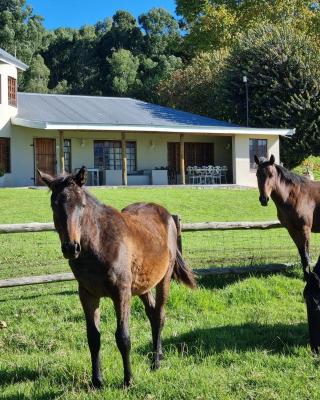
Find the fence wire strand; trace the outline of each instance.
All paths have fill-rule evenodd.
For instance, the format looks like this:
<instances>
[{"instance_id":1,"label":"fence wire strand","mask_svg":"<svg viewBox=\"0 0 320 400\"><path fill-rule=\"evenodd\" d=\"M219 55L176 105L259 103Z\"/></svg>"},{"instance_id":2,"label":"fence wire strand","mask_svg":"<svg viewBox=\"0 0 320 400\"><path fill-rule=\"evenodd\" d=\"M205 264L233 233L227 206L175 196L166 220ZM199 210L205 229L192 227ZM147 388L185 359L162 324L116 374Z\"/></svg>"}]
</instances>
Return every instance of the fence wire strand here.
<instances>
[{"instance_id":1,"label":"fence wire strand","mask_svg":"<svg viewBox=\"0 0 320 400\"><path fill-rule=\"evenodd\" d=\"M182 232L183 255L190 267L197 268L262 265L278 263L299 263L299 256L295 245L284 228L265 230L250 229L246 230L208 231ZM62 257L60 241L56 232L30 232L30 233L1 234L0 247L0 279L65 272L69 271L68 262ZM315 262L320 252L320 245L314 236L311 243L311 256Z\"/></svg>"}]
</instances>

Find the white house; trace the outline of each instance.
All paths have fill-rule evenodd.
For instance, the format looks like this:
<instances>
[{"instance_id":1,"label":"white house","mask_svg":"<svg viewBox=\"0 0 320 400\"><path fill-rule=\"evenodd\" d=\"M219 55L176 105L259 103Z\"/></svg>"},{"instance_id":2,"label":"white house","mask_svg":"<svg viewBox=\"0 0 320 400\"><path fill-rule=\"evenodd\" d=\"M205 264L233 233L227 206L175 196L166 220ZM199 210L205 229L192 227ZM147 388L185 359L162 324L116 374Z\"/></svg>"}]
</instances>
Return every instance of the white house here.
<instances>
[{"instance_id":1,"label":"white house","mask_svg":"<svg viewBox=\"0 0 320 400\"><path fill-rule=\"evenodd\" d=\"M65 171L71 172L85 164L90 170L91 183L111 185L118 184L167 184L167 172L165 168L177 173L176 181L172 175L169 183L186 183L185 173L187 166L198 165L214 165L227 166L228 170L227 178L229 183L251 186L255 186L256 182L253 158L254 154L266 156L274 154L279 163L279 136L292 134L292 131L284 129L263 129L242 127L197 115L128 98L40 94L32 93L17 93L17 74L26 70L26 65L0 48L0 167L6 174L1 178L2 186L30 186L40 184L36 172L37 167L48 173L55 174Z\"/></svg>"}]
</instances>

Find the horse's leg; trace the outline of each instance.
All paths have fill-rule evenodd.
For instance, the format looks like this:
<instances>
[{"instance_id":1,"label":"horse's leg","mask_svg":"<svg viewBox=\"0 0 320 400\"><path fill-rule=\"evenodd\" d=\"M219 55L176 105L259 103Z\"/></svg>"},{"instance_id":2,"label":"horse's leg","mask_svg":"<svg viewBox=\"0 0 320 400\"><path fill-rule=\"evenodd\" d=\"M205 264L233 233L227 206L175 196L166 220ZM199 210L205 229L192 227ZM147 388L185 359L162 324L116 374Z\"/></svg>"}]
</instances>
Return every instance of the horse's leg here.
<instances>
[{"instance_id":1,"label":"horse's leg","mask_svg":"<svg viewBox=\"0 0 320 400\"><path fill-rule=\"evenodd\" d=\"M83 309L85 314L87 331L87 335L88 343L91 355L92 367L92 385L97 388L102 388L102 381L100 365L100 329L99 331L100 315L99 304L100 298L92 296L83 286L79 285L79 295Z\"/></svg>"},{"instance_id":2,"label":"horse's leg","mask_svg":"<svg viewBox=\"0 0 320 400\"><path fill-rule=\"evenodd\" d=\"M126 289L124 290L119 290L118 294L113 299L117 320L117 329L115 335L117 345L120 352L123 360L124 376L124 386L130 386L132 379L131 367L130 362L130 354L131 344L129 332L130 303L131 301L131 291Z\"/></svg>"},{"instance_id":3,"label":"horse's leg","mask_svg":"<svg viewBox=\"0 0 320 400\"><path fill-rule=\"evenodd\" d=\"M156 313L155 306L155 300L151 292L148 292L140 296L141 299L144 304L145 308L146 314L150 322L152 331L153 349L153 356L152 365L154 365L157 351L158 333L158 323L156 322L155 313ZM161 360L163 357L163 355L161 347L161 342L160 345L160 349L158 349L158 358Z\"/></svg>"},{"instance_id":4,"label":"horse's leg","mask_svg":"<svg viewBox=\"0 0 320 400\"><path fill-rule=\"evenodd\" d=\"M305 281L310 271L310 265L309 246L310 240L311 230L309 227L305 227L301 230L288 229L289 233L296 245L298 249L301 260L303 271Z\"/></svg>"},{"instance_id":5,"label":"horse's leg","mask_svg":"<svg viewBox=\"0 0 320 400\"><path fill-rule=\"evenodd\" d=\"M161 332L163 328L165 320L165 311L164 307L168 297L172 272L172 267L170 267L162 280L156 287L156 300L154 316L154 343L155 353L153 362L152 369L158 369L160 366L160 360L162 357Z\"/></svg>"}]
</instances>

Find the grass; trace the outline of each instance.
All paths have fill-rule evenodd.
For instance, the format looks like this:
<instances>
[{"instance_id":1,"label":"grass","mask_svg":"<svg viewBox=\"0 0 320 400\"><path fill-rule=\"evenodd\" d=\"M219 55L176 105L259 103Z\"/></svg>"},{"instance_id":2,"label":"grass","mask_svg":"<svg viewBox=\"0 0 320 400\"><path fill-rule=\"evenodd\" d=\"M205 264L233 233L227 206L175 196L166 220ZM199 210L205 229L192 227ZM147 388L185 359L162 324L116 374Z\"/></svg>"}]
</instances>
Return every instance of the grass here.
<instances>
[{"instance_id":1,"label":"grass","mask_svg":"<svg viewBox=\"0 0 320 400\"><path fill-rule=\"evenodd\" d=\"M167 308L167 319L163 334L165 357L159 372L149 371L150 330L141 302L135 298L132 304L131 330L132 344L132 361L135 380L134 386L128 390L121 389L122 375L121 360L114 340L115 316L110 300L102 300L102 353L103 373L106 385L103 391L93 391L90 387L90 366L83 315L77 294L76 282L71 282L7 289L0 289L0 320L6 321L8 327L0 330L0 399L146 399L318 399L320 395L320 377L319 362L312 357L309 350L305 307L302 297L303 284L299 268L288 274L235 276L200 279L198 291L192 291L173 282ZM136 189L98 190L94 192L100 199L119 208L131 202L142 200L161 202L173 212L181 215L184 221L226 220L275 220L275 207L263 208L259 206L257 192L253 190L238 190L154 189L142 190ZM67 270L66 263L60 257L59 243L54 233L1 235L0 252L0 278L57 270ZM40 221L50 221L49 196L46 190L0 190L1 223ZM242 232L239 236L227 237L213 236L209 233L184 234L184 249L186 257L197 256L196 260L206 265L211 263L210 254L224 240L230 243L227 252L238 252L236 245L250 247L253 241ZM258 240L267 243L266 247L275 244L268 239L277 231L269 231ZM290 244L288 238L283 235L282 248ZM47 251L54 262L52 266L47 260ZM272 257L276 256L275 251L268 249ZM257 253L262 246L261 242L256 248Z\"/></svg>"}]
</instances>

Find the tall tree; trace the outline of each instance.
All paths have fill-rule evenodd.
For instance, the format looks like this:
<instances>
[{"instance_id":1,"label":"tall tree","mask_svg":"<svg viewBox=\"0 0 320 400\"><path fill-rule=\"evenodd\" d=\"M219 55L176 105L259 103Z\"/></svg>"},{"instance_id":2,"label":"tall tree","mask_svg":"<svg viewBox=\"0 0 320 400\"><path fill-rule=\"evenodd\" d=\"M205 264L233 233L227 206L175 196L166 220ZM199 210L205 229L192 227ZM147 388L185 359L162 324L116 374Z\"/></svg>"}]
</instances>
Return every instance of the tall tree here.
<instances>
[{"instance_id":1,"label":"tall tree","mask_svg":"<svg viewBox=\"0 0 320 400\"><path fill-rule=\"evenodd\" d=\"M219 89L217 82L220 78L221 71L225 66L226 59L228 55L228 50L218 50L210 53L200 53L188 64L181 68L174 70L166 79L162 79L159 83L157 92L159 97L159 101L163 104L175 108L212 117L220 113L219 104L216 100Z\"/></svg>"},{"instance_id":2,"label":"tall tree","mask_svg":"<svg viewBox=\"0 0 320 400\"><path fill-rule=\"evenodd\" d=\"M112 57L108 61L110 65L110 74L109 78L114 95L129 95L132 89L136 83L137 77L137 73L139 65L139 61L129 50L121 49L112 54Z\"/></svg>"},{"instance_id":3,"label":"tall tree","mask_svg":"<svg viewBox=\"0 0 320 400\"><path fill-rule=\"evenodd\" d=\"M46 33L42 23L42 17L33 14L32 6L27 6L25 0L2 0L0 3L0 47L19 58L26 63L30 64L34 55L44 46L46 38Z\"/></svg>"},{"instance_id":4,"label":"tall tree","mask_svg":"<svg viewBox=\"0 0 320 400\"><path fill-rule=\"evenodd\" d=\"M249 86L250 126L280 128L296 128L296 134L290 139L284 141L282 148L282 157L289 167L294 165L320 147L320 73L319 69L320 61L320 53L313 41L307 35L299 34L289 25L285 24L280 27L265 25L251 30L238 41L237 45L233 48L221 74L217 103L224 107L219 117L227 117L241 124L245 124L246 118L245 88L241 77L247 76Z\"/></svg>"},{"instance_id":5,"label":"tall tree","mask_svg":"<svg viewBox=\"0 0 320 400\"><path fill-rule=\"evenodd\" d=\"M40 54L36 54L38 55L34 56L28 70L24 74L23 85L21 89L26 92L47 93L48 91L48 84L49 80L50 72L49 68L45 64L43 58Z\"/></svg>"},{"instance_id":6,"label":"tall tree","mask_svg":"<svg viewBox=\"0 0 320 400\"><path fill-rule=\"evenodd\" d=\"M177 13L183 17L185 25L187 31L186 40L187 45L194 51L215 49L226 46L232 45L237 36L241 33L247 32L250 29L263 23L268 23L281 24L287 22L296 30L305 32L311 35L318 35L320 27L319 1L307 0L196 0L176 0L177 8Z\"/></svg>"},{"instance_id":7,"label":"tall tree","mask_svg":"<svg viewBox=\"0 0 320 400\"><path fill-rule=\"evenodd\" d=\"M152 8L150 11L139 16L139 22L145 33L144 40L144 52L146 56L150 57L168 54L174 54L178 52L179 46L181 43L181 37L178 23L168 11L162 8Z\"/></svg>"}]
</instances>

